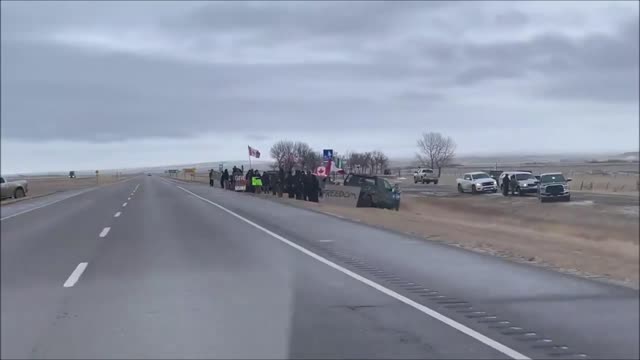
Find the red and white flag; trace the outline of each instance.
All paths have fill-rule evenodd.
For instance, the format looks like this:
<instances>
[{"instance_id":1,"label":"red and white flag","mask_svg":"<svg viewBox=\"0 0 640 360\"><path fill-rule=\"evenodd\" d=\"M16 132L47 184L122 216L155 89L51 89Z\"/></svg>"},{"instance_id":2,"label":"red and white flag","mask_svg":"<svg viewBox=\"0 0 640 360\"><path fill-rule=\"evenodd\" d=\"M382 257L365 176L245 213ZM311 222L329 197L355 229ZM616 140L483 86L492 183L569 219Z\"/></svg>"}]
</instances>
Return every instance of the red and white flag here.
<instances>
[{"instance_id":1,"label":"red and white flag","mask_svg":"<svg viewBox=\"0 0 640 360\"><path fill-rule=\"evenodd\" d=\"M252 146L248 146L249 156L255 157L256 158L260 158L260 151L251 147Z\"/></svg>"}]
</instances>

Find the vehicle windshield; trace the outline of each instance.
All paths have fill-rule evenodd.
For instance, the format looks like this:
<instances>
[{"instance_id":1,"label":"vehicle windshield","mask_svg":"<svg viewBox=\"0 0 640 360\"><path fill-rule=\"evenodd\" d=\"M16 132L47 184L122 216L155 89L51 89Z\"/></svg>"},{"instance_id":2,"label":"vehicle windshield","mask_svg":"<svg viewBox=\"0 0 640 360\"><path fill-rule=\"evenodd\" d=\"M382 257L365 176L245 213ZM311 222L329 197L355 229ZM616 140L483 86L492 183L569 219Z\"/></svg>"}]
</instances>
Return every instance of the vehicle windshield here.
<instances>
[{"instance_id":1,"label":"vehicle windshield","mask_svg":"<svg viewBox=\"0 0 640 360\"><path fill-rule=\"evenodd\" d=\"M640 283L638 95L640 1L540 2L506 1L0 1L0 359L45 358L438 358L529 359L553 357L640 359Z\"/></svg>"},{"instance_id":2,"label":"vehicle windshield","mask_svg":"<svg viewBox=\"0 0 640 360\"><path fill-rule=\"evenodd\" d=\"M532 174L516 174L516 180L520 180L537 179Z\"/></svg>"},{"instance_id":3,"label":"vehicle windshield","mask_svg":"<svg viewBox=\"0 0 640 360\"><path fill-rule=\"evenodd\" d=\"M485 179L489 179L491 178L488 174L484 173L479 173L481 174L473 174L472 177L474 180Z\"/></svg>"},{"instance_id":4,"label":"vehicle windshield","mask_svg":"<svg viewBox=\"0 0 640 360\"><path fill-rule=\"evenodd\" d=\"M566 181L563 175L561 174L552 174L550 175L542 175L540 181L543 183L560 182L564 182Z\"/></svg>"}]
</instances>

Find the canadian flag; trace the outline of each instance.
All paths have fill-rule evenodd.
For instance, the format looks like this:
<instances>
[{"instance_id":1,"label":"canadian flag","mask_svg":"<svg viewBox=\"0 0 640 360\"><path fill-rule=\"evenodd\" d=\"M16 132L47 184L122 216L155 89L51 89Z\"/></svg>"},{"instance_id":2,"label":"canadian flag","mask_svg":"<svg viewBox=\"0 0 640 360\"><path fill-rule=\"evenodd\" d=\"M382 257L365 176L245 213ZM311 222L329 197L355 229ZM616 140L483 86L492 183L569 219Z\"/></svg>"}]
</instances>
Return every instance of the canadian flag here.
<instances>
[{"instance_id":1,"label":"canadian flag","mask_svg":"<svg viewBox=\"0 0 640 360\"><path fill-rule=\"evenodd\" d=\"M252 156L256 158L260 158L260 151L251 147L252 146L248 146L249 156Z\"/></svg>"}]
</instances>

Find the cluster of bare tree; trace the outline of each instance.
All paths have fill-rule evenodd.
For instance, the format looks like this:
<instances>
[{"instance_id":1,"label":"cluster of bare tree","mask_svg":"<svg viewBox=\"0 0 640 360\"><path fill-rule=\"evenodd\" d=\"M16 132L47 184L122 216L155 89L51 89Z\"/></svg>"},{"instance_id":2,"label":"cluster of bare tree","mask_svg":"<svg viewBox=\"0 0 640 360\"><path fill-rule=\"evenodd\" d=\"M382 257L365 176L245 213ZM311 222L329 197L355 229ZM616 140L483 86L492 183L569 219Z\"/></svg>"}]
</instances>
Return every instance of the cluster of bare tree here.
<instances>
[{"instance_id":1,"label":"cluster of bare tree","mask_svg":"<svg viewBox=\"0 0 640 360\"><path fill-rule=\"evenodd\" d=\"M348 152L345 158L347 167L350 172L356 172L373 174L382 173L387 168L389 161L388 157L381 151L373 151L371 152L366 152L362 153L354 152Z\"/></svg>"},{"instance_id":2,"label":"cluster of bare tree","mask_svg":"<svg viewBox=\"0 0 640 360\"><path fill-rule=\"evenodd\" d=\"M306 143L302 142L295 142L287 140L281 140L273 145L270 150L270 155L275 161L272 168L282 168L287 172L294 169L309 170L314 171L322 162L322 157L321 153L314 150Z\"/></svg>"},{"instance_id":3,"label":"cluster of bare tree","mask_svg":"<svg viewBox=\"0 0 640 360\"><path fill-rule=\"evenodd\" d=\"M432 169L438 169L438 176L440 176L442 168L445 167L451 163L455 155L456 145L454 141L451 137L445 136L439 133L429 132L431 133L424 133L421 139L417 141L419 152L417 156L420 165L428 167Z\"/></svg>"}]
</instances>

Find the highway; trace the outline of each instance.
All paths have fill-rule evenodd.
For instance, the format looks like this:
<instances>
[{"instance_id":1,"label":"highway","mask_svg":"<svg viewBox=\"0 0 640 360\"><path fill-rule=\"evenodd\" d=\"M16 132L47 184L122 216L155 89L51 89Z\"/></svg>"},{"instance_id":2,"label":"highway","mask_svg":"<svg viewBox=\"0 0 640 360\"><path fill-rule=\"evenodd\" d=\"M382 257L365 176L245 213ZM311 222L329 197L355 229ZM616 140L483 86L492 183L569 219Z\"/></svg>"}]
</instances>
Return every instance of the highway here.
<instances>
[{"instance_id":1,"label":"highway","mask_svg":"<svg viewBox=\"0 0 640 360\"><path fill-rule=\"evenodd\" d=\"M1 358L490 358L638 358L639 291L558 273L407 236L263 199L197 184L186 184L155 176L137 176L125 181L53 199L39 199L1 207Z\"/></svg>"}]
</instances>

